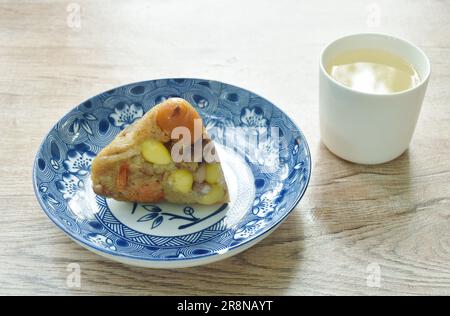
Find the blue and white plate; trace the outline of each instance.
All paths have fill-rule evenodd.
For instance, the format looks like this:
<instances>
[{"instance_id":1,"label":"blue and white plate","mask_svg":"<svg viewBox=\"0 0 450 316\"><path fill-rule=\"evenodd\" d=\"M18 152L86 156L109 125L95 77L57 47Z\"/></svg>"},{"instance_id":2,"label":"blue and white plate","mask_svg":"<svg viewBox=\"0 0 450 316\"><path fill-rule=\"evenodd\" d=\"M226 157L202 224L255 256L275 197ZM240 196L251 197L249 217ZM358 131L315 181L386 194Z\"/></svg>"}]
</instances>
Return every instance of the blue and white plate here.
<instances>
[{"instance_id":1,"label":"blue and white plate","mask_svg":"<svg viewBox=\"0 0 450 316\"><path fill-rule=\"evenodd\" d=\"M302 198L308 184L311 172L310 155L306 139L289 117L274 105L260 96L241 88L215 81L196 79L162 79L130 84L100 94L80 104L61 119L46 136L36 156L33 175L35 193L41 206L50 219L74 240L91 251L116 261L139 266L157 268L172 268L192 266L213 262L236 254L250 247L270 234L288 215ZM121 202L95 195L91 188L90 168L93 158L104 147L124 128L138 119L153 106L172 96L182 97L194 105L201 115L219 152L232 200L229 204L211 206L162 204L142 204ZM230 141L224 134L235 127L250 128L257 142L250 150L244 150L245 142L237 137ZM278 128L278 138L272 137L273 126Z\"/></svg>"}]
</instances>

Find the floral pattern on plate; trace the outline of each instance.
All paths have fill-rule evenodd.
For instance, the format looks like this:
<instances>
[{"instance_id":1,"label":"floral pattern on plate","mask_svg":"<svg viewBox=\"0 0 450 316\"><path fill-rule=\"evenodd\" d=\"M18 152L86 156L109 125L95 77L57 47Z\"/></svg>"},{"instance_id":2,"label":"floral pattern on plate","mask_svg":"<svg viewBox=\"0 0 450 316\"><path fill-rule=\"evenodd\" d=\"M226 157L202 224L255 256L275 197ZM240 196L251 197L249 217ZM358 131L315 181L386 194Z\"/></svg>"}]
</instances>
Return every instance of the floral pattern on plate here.
<instances>
[{"instance_id":1,"label":"floral pattern on plate","mask_svg":"<svg viewBox=\"0 0 450 316\"><path fill-rule=\"evenodd\" d=\"M91 98L73 109L54 126L44 140L36 156L33 174L34 185L37 198L45 212L55 224L80 244L98 253L122 262L151 267L178 267L208 263L242 251L267 235L286 218L303 196L309 181L311 169L311 159L306 140L301 132L285 114L270 102L247 90L216 81L180 78L146 81L115 88ZM173 96L185 98L194 105L202 116L212 139L225 148L235 145L237 158L226 162L236 184L232 186L234 201L224 207L214 206L206 208L195 205L146 205L110 201L93 193L90 182L90 166L96 154L122 130L133 123L159 102ZM251 155L239 150L242 143L226 144L224 131L228 128L247 128L257 136L258 141ZM276 141L271 135L271 127L279 128L281 139ZM239 162L249 174L244 179L241 170L235 169ZM239 204L240 196L244 196L250 203ZM243 180L251 181L244 187L239 185ZM268 170L267 165L276 167ZM279 147L280 156L276 156Z\"/></svg>"}]
</instances>

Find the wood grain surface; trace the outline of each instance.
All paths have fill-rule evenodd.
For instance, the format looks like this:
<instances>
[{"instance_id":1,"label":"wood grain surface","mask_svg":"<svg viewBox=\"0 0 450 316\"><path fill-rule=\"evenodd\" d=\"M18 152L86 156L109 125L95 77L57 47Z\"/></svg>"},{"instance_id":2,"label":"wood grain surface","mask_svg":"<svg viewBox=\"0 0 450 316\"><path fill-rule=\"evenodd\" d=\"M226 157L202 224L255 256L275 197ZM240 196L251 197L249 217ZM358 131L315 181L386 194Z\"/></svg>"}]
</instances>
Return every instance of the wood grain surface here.
<instances>
[{"instance_id":1,"label":"wood grain surface","mask_svg":"<svg viewBox=\"0 0 450 316\"><path fill-rule=\"evenodd\" d=\"M156 1L34 1L0 0L0 175L0 294L30 294L147 295L238 294L271 295L316 294L345 295L450 294L450 1L320 1L232 1L182 0ZM176 270L156 270L136 268L108 261L78 246L53 224L41 210L35 198L31 182L32 161L40 143L53 124L69 110L87 98L116 86L136 81L168 77L194 77L214 79L244 87L264 96L285 110L302 129L310 144L313 160L312 179L306 195L287 221L258 245L232 258L206 266ZM432 75L419 121L409 150L393 162L371 167L352 164L336 158L320 142L318 126L318 57L325 44L339 36L358 32L384 32L406 38L423 48L432 61ZM81 287L67 286L67 265L76 262L81 266ZM379 284L372 282L378 267L381 278ZM72 18L80 7L80 25Z\"/></svg>"}]
</instances>

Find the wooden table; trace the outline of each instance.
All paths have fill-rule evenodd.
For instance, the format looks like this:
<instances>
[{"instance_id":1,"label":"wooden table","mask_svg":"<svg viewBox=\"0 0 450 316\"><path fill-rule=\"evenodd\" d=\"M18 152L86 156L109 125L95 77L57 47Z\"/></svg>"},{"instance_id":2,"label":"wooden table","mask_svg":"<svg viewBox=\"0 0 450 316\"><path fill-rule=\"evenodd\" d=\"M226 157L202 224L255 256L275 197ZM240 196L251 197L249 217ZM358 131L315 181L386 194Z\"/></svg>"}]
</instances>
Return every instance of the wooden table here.
<instances>
[{"instance_id":1,"label":"wooden table","mask_svg":"<svg viewBox=\"0 0 450 316\"><path fill-rule=\"evenodd\" d=\"M2 0L0 4L0 104L1 108L0 201L0 294L252 294L256 295L315 294L450 294L450 1L255 1L110 1L35 1ZM177 270L156 270L136 268L104 260L74 243L47 218L40 208L33 193L31 177L32 161L40 143L52 125L70 109L89 97L118 85L147 79L184 76L215 79L244 87L264 96L282 108L299 124L310 144L313 160L312 179L306 194L289 219L261 243L239 255L207 266ZM318 127L318 58L320 51L328 41L346 33L385 32L409 39L425 50L432 62L432 76L414 138L408 151L391 163L370 167L352 164L336 158L320 142ZM81 288L68 287L66 281L69 263L78 263L81 268ZM81 20L76 20L79 7Z\"/></svg>"}]
</instances>

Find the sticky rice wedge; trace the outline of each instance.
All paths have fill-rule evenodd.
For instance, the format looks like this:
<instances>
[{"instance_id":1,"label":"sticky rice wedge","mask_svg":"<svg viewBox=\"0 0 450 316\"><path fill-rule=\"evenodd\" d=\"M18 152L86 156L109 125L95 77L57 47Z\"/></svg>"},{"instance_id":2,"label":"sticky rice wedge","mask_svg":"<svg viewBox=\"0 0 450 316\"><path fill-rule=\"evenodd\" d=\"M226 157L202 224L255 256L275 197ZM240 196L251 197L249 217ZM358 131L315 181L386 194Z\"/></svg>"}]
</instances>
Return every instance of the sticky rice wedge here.
<instances>
[{"instance_id":1,"label":"sticky rice wedge","mask_svg":"<svg viewBox=\"0 0 450 316\"><path fill-rule=\"evenodd\" d=\"M229 202L228 190L220 162L217 157L213 143L208 136L203 126L200 115L188 102L180 98L171 98L153 107L140 119L117 135L115 139L97 155L92 164L92 184L94 192L99 195L123 201L154 203L164 201L182 204L188 204L197 203L206 205ZM180 140L171 138L173 130L178 127L183 127L190 132L190 138L184 138L184 145L180 147ZM172 154L173 146L178 146L176 152L186 153L181 160ZM200 122L200 132L196 133L194 121ZM205 156L205 150L214 156L213 161ZM194 147L200 143L201 147L200 157Z\"/></svg>"}]
</instances>

